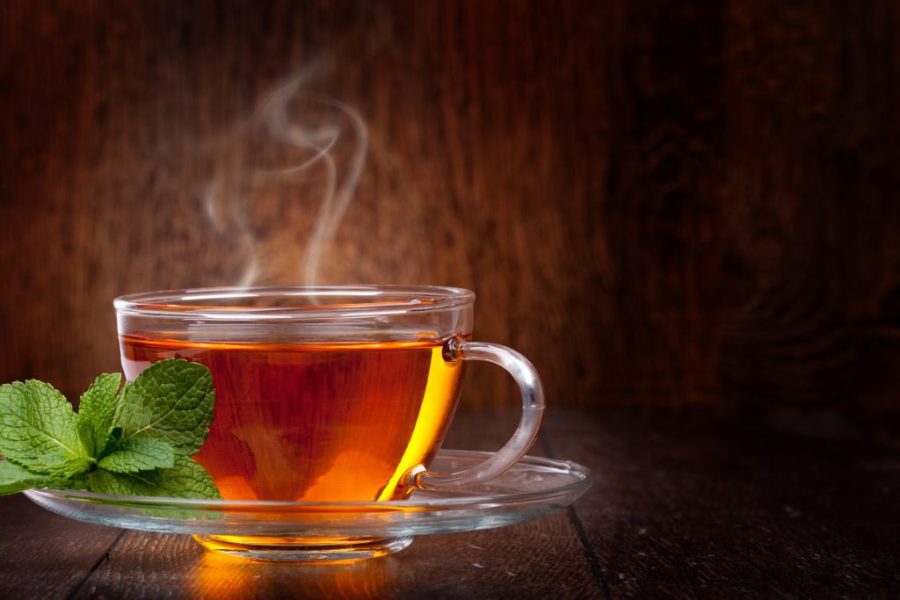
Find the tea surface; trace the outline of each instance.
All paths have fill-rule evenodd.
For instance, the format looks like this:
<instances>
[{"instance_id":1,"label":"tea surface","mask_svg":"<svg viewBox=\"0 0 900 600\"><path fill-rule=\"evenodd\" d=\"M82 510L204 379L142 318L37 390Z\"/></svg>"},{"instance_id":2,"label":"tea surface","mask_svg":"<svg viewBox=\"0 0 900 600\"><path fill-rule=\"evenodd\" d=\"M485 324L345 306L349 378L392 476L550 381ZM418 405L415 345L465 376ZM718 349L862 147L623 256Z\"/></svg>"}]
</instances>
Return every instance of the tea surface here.
<instances>
[{"instance_id":1,"label":"tea surface","mask_svg":"<svg viewBox=\"0 0 900 600\"><path fill-rule=\"evenodd\" d=\"M225 499L276 500L383 500L398 497L395 488L400 477L411 467L431 460L447 429L454 410L462 366L444 361L439 341L399 341L327 344L309 343L214 343L132 336L120 337L123 365L129 381L152 362L168 358L183 358L204 364L211 370L218 395L209 437L196 458L211 474Z\"/></svg>"}]
</instances>

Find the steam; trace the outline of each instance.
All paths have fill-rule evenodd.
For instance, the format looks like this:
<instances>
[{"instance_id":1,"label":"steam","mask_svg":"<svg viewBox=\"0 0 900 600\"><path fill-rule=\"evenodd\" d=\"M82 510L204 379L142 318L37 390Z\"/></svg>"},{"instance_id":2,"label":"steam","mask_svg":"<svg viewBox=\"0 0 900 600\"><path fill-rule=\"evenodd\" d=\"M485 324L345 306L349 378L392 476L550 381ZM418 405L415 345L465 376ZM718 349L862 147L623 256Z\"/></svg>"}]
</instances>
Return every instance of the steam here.
<instances>
[{"instance_id":1,"label":"steam","mask_svg":"<svg viewBox=\"0 0 900 600\"><path fill-rule=\"evenodd\" d=\"M368 137L364 121L356 111L335 99L306 91L303 87L309 72L302 72L283 81L264 97L249 120L239 127L237 136L230 141L213 177L204 194L204 206L207 216L218 231L238 241L247 257L239 285L248 286L258 282L265 258L247 212L258 199L255 192L264 186L279 185L310 179L319 174L324 175L324 189L299 275L308 286L316 282L324 253L335 234L350 205L363 168L368 147ZM270 154L274 144L278 151L291 150L302 155L286 166L277 168L262 168L248 165L256 153ZM346 170L340 171L335 155L340 140L349 150ZM291 202L305 202L302 198L292 198ZM345 139L353 143L352 147L345 145Z\"/></svg>"}]
</instances>

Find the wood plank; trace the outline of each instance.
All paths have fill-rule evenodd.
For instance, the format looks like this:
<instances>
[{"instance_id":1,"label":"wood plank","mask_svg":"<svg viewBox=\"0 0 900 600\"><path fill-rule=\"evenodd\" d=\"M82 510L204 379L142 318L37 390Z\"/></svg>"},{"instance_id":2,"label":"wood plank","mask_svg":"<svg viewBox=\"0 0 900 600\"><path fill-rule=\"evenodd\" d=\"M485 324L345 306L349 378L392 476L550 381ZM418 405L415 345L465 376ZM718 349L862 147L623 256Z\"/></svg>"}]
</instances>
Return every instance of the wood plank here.
<instances>
[{"instance_id":1,"label":"wood plank","mask_svg":"<svg viewBox=\"0 0 900 600\"><path fill-rule=\"evenodd\" d=\"M832 422L806 423L806 435L725 421L707 414L677 413L666 419L621 413L589 414L554 410L545 422L544 446L556 457L580 461L596 470L598 486L576 505L574 515L589 542L613 596L845 596L890 597L899 589L900 527L895 515L900 495L900 474L896 453L866 443ZM70 521L46 513L20 496L0 499L0 591L4 597L62 597L77 589L79 597L270 597L418 597L425 593L438 597L498 597L512 593L520 597L602 597L602 591L590 571L573 522L562 512L502 530L419 538L410 549L398 555L346 568L314 567L308 569L240 561L206 553L187 537L127 532L102 560L117 531ZM498 444L505 436L511 414L463 413L449 442L456 447ZM96 572L79 586L79 579L96 565Z\"/></svg>"},{"instance_id":2,"label":"wood plank","mask_svg":"<svg viewBox=\"0 0 900 600\"><path fill-rule=\"evenodd\" d=\"M583 553L566 514L561 512L527 523L499 530L436 536L422 536L408 549L396 555L348 566L303 566L270 564L236 559L205 551L187 536L151 534L128 532L113 549L109 560L85 583L76 597L213 598L319 598L342 597L380 598L386 597L495 598L514 593L518 597L600 598L600 591L584 564Z\"/></svg>"},{"instance_id":3,"label":"wood plank","mask_svg":"<svg viewBox=\"0 0 900 600\"><path fill-rule=\"evenodd\" d=\"M668 418L602 413L557 412L545 425L548 446L556 457L580 461L594 469L599 480L594 490L577 504L576 513L599 560L614 597L722 597L749 596L824 597L892 597L900 587L900 521L896 518L900 497L900 464L895 453L866 443L830 422L806 425L816 436L767 430L737 422L721 422L707 415L673 414Z\"/></svg>"},{"instance_id":4,"label":"wood plank","mask_svg":"<svg viewBox=\"0 0 900 600\"><path fill-rule=\"evenodd\" d=\"M352 105L367 122L371 150L358 190L334 241L327 249L319 282L441 283L473 288L479 292L478 336L514 345L538 364L564 399L580 400L598 381L601 355L583 324L595 308L586 291L607 278L597 258L602 252L600 211L593 208L605 169L606 94L598 84L609 44L605 9L583 0L548 11L526 3L488 2L439 3L403 2L389 8L362 1L175 2L139 1L126 4L64 0L49 6L16 0L0 3L0 110L10 131L0 139L0 265L8 283L0 289L0 326L6 350L0 354L0 382L34 376L51 381L71 397L81 393L96 372L119 368L111 298L130 291L240 283L249 255L242 236L230 222L219 232L207 216L203 196L228 150L224 141L276 84L318 63L308 89ZM325 167L310 170L310 181L287 180L237 192L246 203L246 226L257 234L263 255L258 283L303 283L302 262L323 195L318 186L325 178ZM473 399L485 405L514 397L504 380L478 370ZM284 147L269 139L268 154L245 150L254 159L230 166L235 179L249 178L261 159ZM335 155L342 176L354 135L345 128ZM551 349L546 333L578 342Z\"/></svg>"},{"instance_id":5,"label":"wood plank","mask_svg":"<svg viewBox=\"0 0 900 600\"><path fill-rule=\"evenodd\" d=\"M12 600L19 598L65 598L75 590L105 556L106 552L121 532L110 528L73 521L49 512L39 507L22 495L0 497L0 598Z\"/></svg>"},{"instance_id":6,"label":"wood plank","mask_svg":"<svg viewBox=\"0 0 900 600\"><path fill-rule=\"evenodd\" d=\"M119 368L111 298L133 290L239 283L249 252L234 222L218 231L205 213L204 194L228 150L223 142L274 85L326 57L309 88L352 105L368 122L371 152L358 189L323 263L322 282L446 283L478 291L476 336L514 346L534 360L556 402L569 405L732 403L760 410L850 405L856 412L899 414L894 374L900 364L900 239L898 86L900 13L895 0L794 2L764 1L572 0L549 9L541 3L475 0L457 2L175 1L6 0L0 4L0 114L7 116L0 142L0 326L0 381L35 377L50 380L74 398L98 371ZM262 283L303 282L300 266L322 196L316 188L324 170L313 170L312 181L230 186L231 196L248 203L244 225L260 239ZM483 405L501 404L515 394L501 379L477 369L472 399ZM233 176L249 175L259 162L235 160Z\"/></svg>"}]
</instances>

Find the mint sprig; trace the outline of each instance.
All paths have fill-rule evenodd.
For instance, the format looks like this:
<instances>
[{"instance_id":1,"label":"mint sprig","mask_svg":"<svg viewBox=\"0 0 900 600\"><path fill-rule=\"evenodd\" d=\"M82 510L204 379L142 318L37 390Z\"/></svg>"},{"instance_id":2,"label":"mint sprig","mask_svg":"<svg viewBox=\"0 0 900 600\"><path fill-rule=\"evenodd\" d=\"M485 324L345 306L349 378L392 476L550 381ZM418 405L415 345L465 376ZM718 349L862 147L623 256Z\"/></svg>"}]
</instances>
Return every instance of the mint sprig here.
<instances>
[{"instance_id":1,"label":"mint sprig","mask_svg":"<svg viewBox=\"0 0 900 600\"><path fill-rule=\"evenodd\" d=\"M209 474L191 458L206 440L211 422L215 395L211 373L205 366L179 359L169 359L150 365L135 381L122 386L120 374L101 374L81 397L78 414L64 396L49 384L35 380L0 385L0 453L6 460L0 462L0 496L36 487L79 489L102 493L217 499L221 497Z\"/></svg>"}]
</instances>

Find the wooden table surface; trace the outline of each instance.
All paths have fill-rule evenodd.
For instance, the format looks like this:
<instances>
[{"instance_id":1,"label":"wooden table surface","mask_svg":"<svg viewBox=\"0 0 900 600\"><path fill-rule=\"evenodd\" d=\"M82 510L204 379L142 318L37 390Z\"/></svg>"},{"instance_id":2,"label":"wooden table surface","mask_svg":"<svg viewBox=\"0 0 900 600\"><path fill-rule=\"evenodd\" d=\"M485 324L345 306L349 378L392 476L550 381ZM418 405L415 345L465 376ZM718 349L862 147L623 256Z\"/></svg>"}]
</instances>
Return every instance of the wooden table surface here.
<instances>
[{"instance_id":1,"label":"wooden table surface","mask_svg":"<svg viewBox=\"0 0 900 600\"><path fill-rule=\"evenodd\" d=\"M306 567L248 562L203 551L189 537L126 531L72 521L45 511L22 496L0 498L0 598L105 598L458 597L563 597L896 597L900 592L900 456L895 449L878 446L840 424L820 422L778 428L753 426L704 414L679 413L646 415L555 411L549 415L534 453L572 460L588 465L598 475L595 487L572 508L505 529L418 538L408 550L393 556L342 567ZM446 447L491 448L513 428L514 415L497 411L460 414Z\"/></svg>"}]
</instances>

